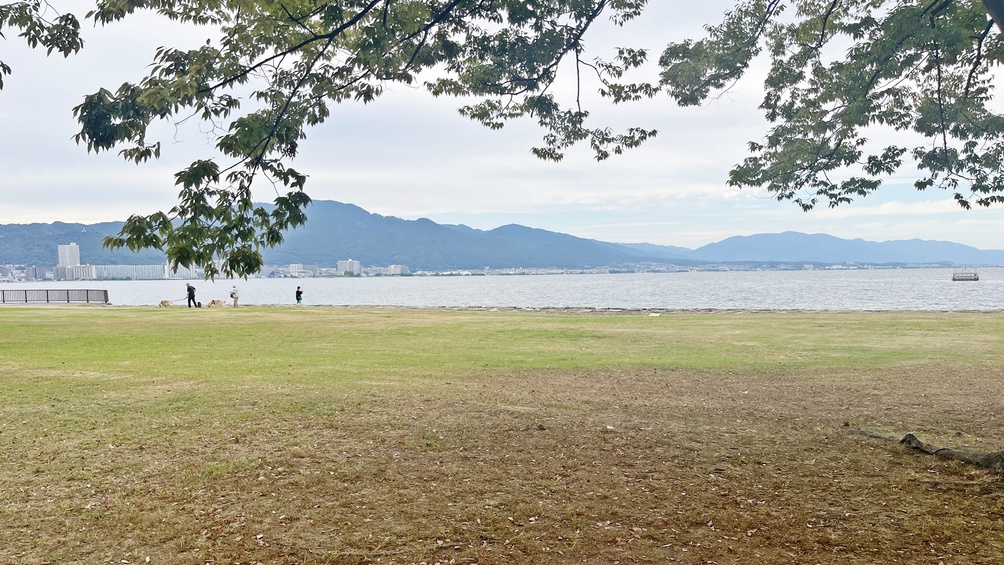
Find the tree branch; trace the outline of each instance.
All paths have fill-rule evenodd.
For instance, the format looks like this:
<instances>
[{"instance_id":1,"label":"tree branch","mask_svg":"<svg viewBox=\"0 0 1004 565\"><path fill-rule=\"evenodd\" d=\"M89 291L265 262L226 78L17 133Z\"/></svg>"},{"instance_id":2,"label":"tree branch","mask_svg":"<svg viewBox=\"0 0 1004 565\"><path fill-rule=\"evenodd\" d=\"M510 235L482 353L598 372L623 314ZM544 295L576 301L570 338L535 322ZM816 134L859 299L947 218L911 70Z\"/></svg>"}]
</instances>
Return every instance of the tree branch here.
<instances>
[{"instance_id":1,"label":"tree branch","mask_svg":"<svg viewBox=\"0 0 1004 565\"><path fill-rule=\"evenodd\" d=\"M332 40L339 35L356 24L372 11L382 0L371 0L371 2L352 18L335 29L325 34L312 36L289 48L265 58L216 84L200 89L199 93L211 92L221 87L231 84L274 61L296 52L315 42L325 40Z\"/></svg>"},{"instance_id":2,"label":"tree branch","mask_svg":"<svg viewBox=\"0 0 1004 565\"><path fill-rule=\"evenodd\" d=\"M1004 31L1004 0L983 0L983 3L988 14L997 25L1000 31Z\"/></svg>"},{"instance_id":3,"label":"tree branch","mask_svg":"<svg viewBox=\"0 0 1004 565\"><path fill-rule=\"evenodd\" d=\"M938 447L922 442L913 433L908 433L899 440L867 430L848 430L848 433L891 442L895 442L911 450L949 460L958 461L990 469L1004 469L1004 451L992 452L972 452Z\"/></svg>"},{"instance_id":4,"label":"tree branch","mask_svg":"<svg viewBox=\"0 0 1004 565\"><path fill-rule=\"evenodd\" d=\"M980 65L984 60L983 49L984 45L994 24L994 21L988 21L984 30L978 38L976 49L976 56L968 74L964 93L964 97L968 100L972 83Z\"/></svg>"},{"instance_id":5,"label":"tree branch","mask_svg":"<svg viewBox=\"0 0 1004 565\"><path fill-rule=\"evenodd\" d=\"M839 0L833 0L822 19L820 28L819 39L816 45L816 50L820 49L825 42L826 29L829 21L836 9L839 3Z\"/></svg>"}]
</instances>

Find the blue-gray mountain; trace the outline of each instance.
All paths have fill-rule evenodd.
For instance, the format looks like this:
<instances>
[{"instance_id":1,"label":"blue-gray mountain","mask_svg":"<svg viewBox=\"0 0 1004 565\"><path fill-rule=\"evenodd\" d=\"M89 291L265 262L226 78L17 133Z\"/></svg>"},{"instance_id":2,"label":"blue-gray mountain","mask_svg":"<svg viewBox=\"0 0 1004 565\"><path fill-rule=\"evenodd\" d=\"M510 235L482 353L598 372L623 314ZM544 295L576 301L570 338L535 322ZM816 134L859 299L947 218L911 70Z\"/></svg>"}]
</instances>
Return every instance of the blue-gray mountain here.
<instances>
[{"instance_id":1,"label":"blue-gray mountain","mask_svg":"<svg viewBox=\"0 0 1004 565\"><path fill-rule=\"evenodd\" d=\"M37 223L0 225L0 265L17 265L51 267L58 263L57 245L76 243L80 249L80 259L82 264L156 264L165 262L164 253L149 249L139 253L127 251L112 252L101 248L101 243L104 237L118 233L122 226L122 222L112 222L89 224L55 222L50 224Z\"/></svg>"},{"instance_id":2,"label":"blue-gray mountain","mask_svg":"<svg viewBox=\"0 0 1004 565\"><path fill-rule=\"evenodd\" d=\"M407 220L370 213L356 206L332 201L315 201L308 209L308 225L288 233L284 245L264 252L265 260L271 264L299 263L332 266L339 260L357 259L365 266L407 265L413 270L436 270L498 268L563 268L616 267L642 263L692 265L707 263L869 263L873 264L934 263L980 265L1004 265L1004 251L982 250L956 243L917 240L881 242L842 239L822 234L810 235L792 232L734 237L696 249L640 243L626 244L603 242L513 224L486 231L459 225L441 225L427 219ZM50 266L57 263L56 245L76 242L80 247L83 264L151 264L164 262L164 254L152 250L136 254L125 250L109 251L101 248L101 238L119 232L121 221L87 225L56 222L52 224L0 225L0 264Z\"/></svg>"},{"instance_id":3,"label":"blue-gray mountain","mask_svg":"<svg viewBox=\"0 0 1004 565\"><path fill-rule=\"evenodd\" d=\"M940 263L978 265L1004 265L1004 250L982 250L957 243L916 239L881 242L873 242L860 239L847 240L824 234L807 234L795 232L784 232L775 234L761 234L750 236L736 236L698 248L690 257L712 262L723 261L758 261L848 263L886 264L893 263Z\"/></svg>"}]
</instances>

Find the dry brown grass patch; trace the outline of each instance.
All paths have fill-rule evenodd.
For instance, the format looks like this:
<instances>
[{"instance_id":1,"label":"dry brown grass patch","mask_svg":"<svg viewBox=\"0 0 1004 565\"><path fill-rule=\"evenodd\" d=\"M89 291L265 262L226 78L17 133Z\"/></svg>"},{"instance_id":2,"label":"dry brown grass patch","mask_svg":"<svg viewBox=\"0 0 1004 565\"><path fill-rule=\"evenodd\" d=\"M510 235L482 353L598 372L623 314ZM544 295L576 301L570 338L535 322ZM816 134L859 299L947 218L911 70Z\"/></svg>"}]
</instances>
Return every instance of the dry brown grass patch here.
<instances>
[{"instance_id":1,"label":"dry brown grass patch","mask_svg":"<svg viewBox=\"0 0 1004 565\"><path fill-rule=\"evenodd\" d=\"M912 431L951 445L984 449L1003 446L995 391L1001 372L936 366L904 366L867 372L814 370L770 375L651 370L505 373L430 384L423 394L387 394L377 387L307 416L292 417L269 409L218 425L207 414L197 423L179 419L153 441L92 437L88 456L77 463L62 461L60 445L34 442L14 474L18 487L4 489L5 542L0 561L24 563L105 563L126 561L160 563L666 563L992 563L1004 554L1000 537L1004 484L998 474L911 453L895 446L843 433L846 426L897 434ZM48 462L67 469L56 483L45 473Z\"/></svg>"}]
</instances>

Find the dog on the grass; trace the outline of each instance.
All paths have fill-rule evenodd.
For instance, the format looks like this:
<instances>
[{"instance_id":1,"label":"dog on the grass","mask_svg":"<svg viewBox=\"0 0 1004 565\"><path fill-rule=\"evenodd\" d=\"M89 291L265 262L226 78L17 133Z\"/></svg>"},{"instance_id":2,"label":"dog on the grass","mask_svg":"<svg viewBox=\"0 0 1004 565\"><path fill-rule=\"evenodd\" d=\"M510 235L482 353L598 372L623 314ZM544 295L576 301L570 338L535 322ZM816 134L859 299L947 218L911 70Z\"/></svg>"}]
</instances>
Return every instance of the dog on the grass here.
<instances>
[{"instance_id":1,"label":"dog on the grass","mask_svg":"<svg viewBox=\"0 0 1004 565\"><path fill-rule=\"evenodd\" d=\"M158 308L159 307L163 308L164 307L170 307L172 304L170 300L162 300L159 304Z\"/></svg>"},{"instance_id":2,"label":"dog on the grass","mask_svg":"<svg viewBox=\"0 0 1004 565\"><path fill-rule=\"evenodd\" d=\"M207 304L207 307L215 307L219 306L220 307L225 306L225 304L222 300L214 299Z\"/></svg>"}]
</instances>

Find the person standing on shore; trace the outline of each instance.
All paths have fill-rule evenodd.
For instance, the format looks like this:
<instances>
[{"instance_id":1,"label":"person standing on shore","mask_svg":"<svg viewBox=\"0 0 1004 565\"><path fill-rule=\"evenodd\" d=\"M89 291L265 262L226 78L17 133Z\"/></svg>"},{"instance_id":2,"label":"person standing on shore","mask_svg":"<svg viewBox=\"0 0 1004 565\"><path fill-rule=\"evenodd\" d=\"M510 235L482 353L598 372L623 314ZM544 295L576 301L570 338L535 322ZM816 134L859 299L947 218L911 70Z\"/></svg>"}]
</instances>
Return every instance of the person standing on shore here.
<instances>
[{"instance_id":1,"label":"person standing on shore","mask_svg":"<svg viewBox=\"0 0 1004 565\"><path fill-rule=\"evenodd\" d=\"M295 297L297 305L302 303L302 298L303 292L300 286L297 286L295 293Z\"/></svg>"},{"instance_id":2,"label":"person standing on shore","mask_svg":"<svg viewBox=\"0 0 1004 565\"><path fill-rule=\"evenodd\" d=\"M196 291L195 287L188 283L186 283L187 304L189 308L196 306L196 308L198 304L196 301Z\"/></svg>"},{"instance_id":3,"label":"person standing on shore","mask_svg":"<svg viewBox=\"0 0 1004 565\"><path fill-rule=\"evenodd\" d=\"M230 296L233 300L233 307L236 308L238 307L239 292L236 284L234 284L230 293Z\"/></svg>"}]
</instances>

